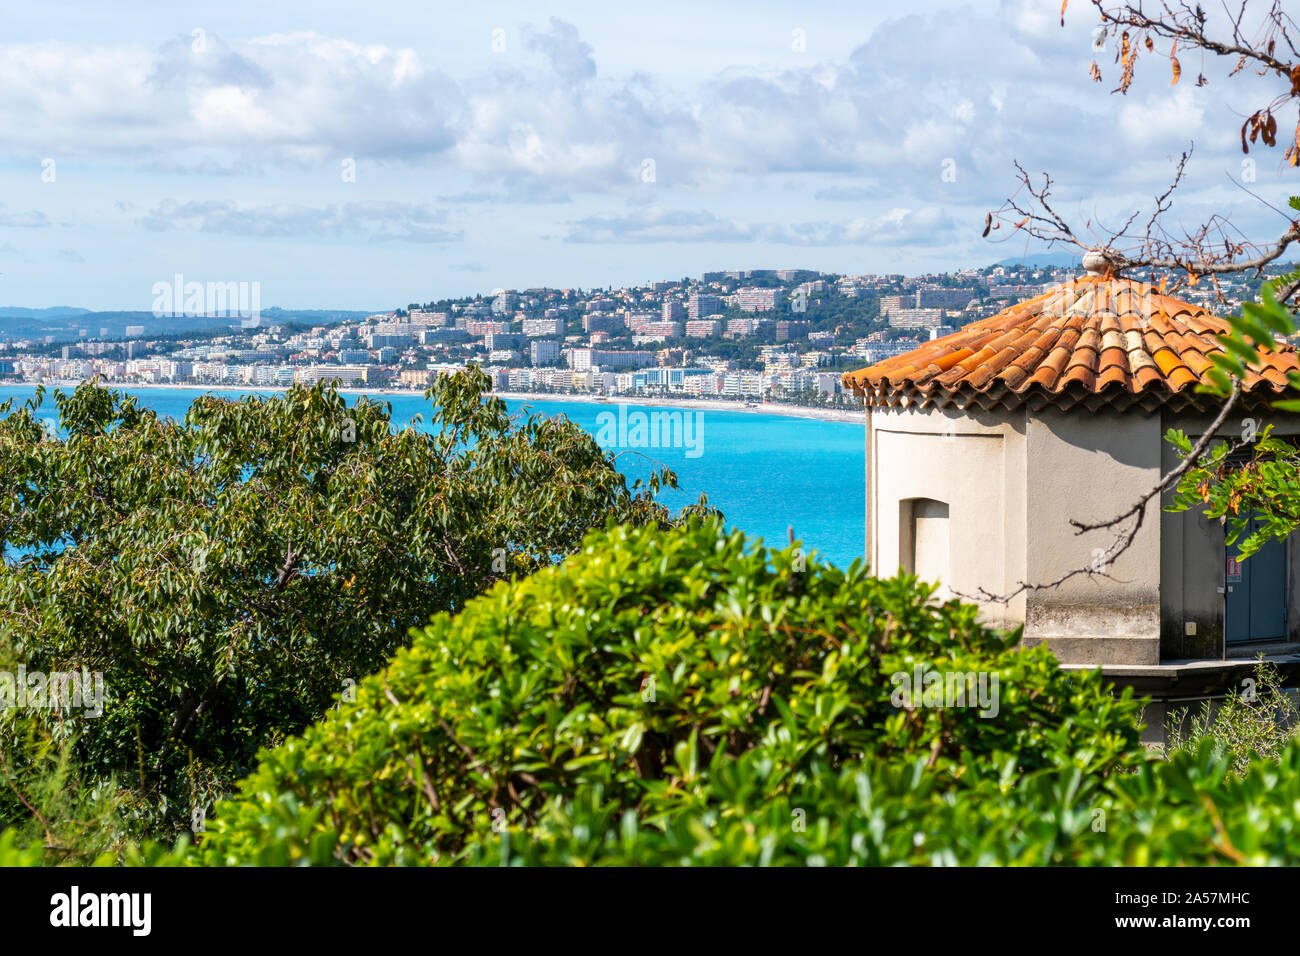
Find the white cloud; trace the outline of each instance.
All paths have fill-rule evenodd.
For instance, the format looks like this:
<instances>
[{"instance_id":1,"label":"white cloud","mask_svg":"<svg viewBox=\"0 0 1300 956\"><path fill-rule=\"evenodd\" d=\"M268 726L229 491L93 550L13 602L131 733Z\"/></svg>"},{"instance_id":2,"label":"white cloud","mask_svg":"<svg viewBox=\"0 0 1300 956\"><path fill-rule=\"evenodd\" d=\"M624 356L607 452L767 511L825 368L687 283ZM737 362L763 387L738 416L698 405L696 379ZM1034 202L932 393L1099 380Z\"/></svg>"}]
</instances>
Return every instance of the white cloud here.
<instances>
[{"instance_id":1,"label":"white cloud","mask_svg":"<svg viewBox=\"0 0 1300 956\"><path fill-rule=\"evenodd\" d=\"M1190 141L1202 139L1206 115L1206 105L1190 85L1176 87L1170 92L1151 94L1139 100L1130 100L1123 103L1119 110L1118 127L1131 144L1140 148L1154 145L1171 146L1186 146Z\"/></svg>"},{"instance_id":2,"label":"white cloud","mask_svg":"<svg viewBox=\"0 0 1300 956\"><path fill-rule=\"evenodd\" d=\"M977 262L1003 253L979 238L984 215L1018 187L1012 162L1053 174L1057 210L1086 229L1122 221L1167 186L1177 154L1194 138L1197 149L1174 212L1184 222L1206 209L1231 214L1248 233L1268 214L1240 190L1224 189L1224 171L1240 176L1239 125L1268 79L1212 75L1201 89L1187 61L1181 85L1170 88L1166 64L1145 56L1128 97L1110 95L1118 76L1109 54L1099 57L1107 82L1095 85L1087 77L1095 15L1088 4L1072 4L1062 30L1058 0L989 0L973 6L913 5L920 13L849 18L832 54L811 28L807 53L790 56L788 20L765 9L702 57L698 36L684 46L661 21L630 39L582 20L503 25L511 38L507 54L490 53L486 28L463 39L468 52L446 61L447 37L432 43L416 24L387 44L367 42L368 22L314 16L325 32L282 32L244 38L211 30L197 51L188 34L162 43L137 26L99 42L0 43L0 120L5 129L0 171L36 197L0 210L0 229L51 226L49 243L74 246L110 279L150 257L160 229L170 255L263 256L276 238L320 235L353 256L377 255L355 285L415 274L456 285L470 263L491 272L493 282L605 281L620 270L680 275L707 243L807 247L806 263L848 268ZM1258 150L1258 192L1286 196L1279 151ZM301 273L348 272L321 242ZM32 190L42 156L59 160L59 184ZM454 258L429 257L416 243L464 242ZM701 8L691 24L725 26L728 16ZM339 162L357 159L359 179L343 187ZM595 245L643 244L635 257ZM86 233L62 239L66 221L78 220ZM211 241L236 234L266 243ZM97 193L87 203L68 182ZM381 257L366 243L387 239Z\"/></svg>"},{"instance_id":3,"label":"white cloud","mask_svg":"<svg viewBox=\"0 0 1300 956\"><path fill-rule=\"evenodd\" d=\"M143 228L153 231L185 230L259 237L295 236L333 236L426 243L456 242L463 237L463 231L448 225L446 214L427 205L395 202L365 201L315 207L292 204L244 206L231 201L183 201L163 200L137 220Z\"/></svg>"},{"instance_id":4,"label":"white cloud","mask_svg":"<svg viewBox=\"0 0 1300 956\"><path fill-rule=\"evenodd\" d=\"M234 153L255 153L262 159L297 161L334 155L353 156L414 157L444 152L454 140L450 128L461 105L455 83L435 71L424 70L412 51L358 45L307 34L285 35L232 43L209 33L200 51L185 37L150 50L133 47L90 48L63 43L9 44L0 49L0 119L9 131L5 139L12 152L39 150L41 155L133 155L143 159L164 157L176 150L199 148Z\"/></svg>"},{"instance_id":5,"label":"white cloud","mask_svg":"<svg viewBox=\"0 0 1300 956\"><path fill-rule=\"evenodd\" d=\"M32 210L9 212L0 207L0 227L17 228L37 228L50 226L51 222L44 212L37 210Z\"/></svg>"},{"instance_id":6,"label":"white cloud","mask_svg":"<svg viewBox=\"0 0 1300 956\"><path fill-rule=\"evenodd\" d=\"M1007 1L993 16L961 8L883 22L845 61L816 61L797 69L721 66L712 79L689 88L673 89L654 77L597 70L597 54L573 24L557 19L521 30L524 56L485 58L481 72L452 79L414 50L300 32L236 40L210 34L199 52L186 36L152 49L16 43L0 47L0 112L10 155L129 155L146 168L194 172L249 169L269 163L325 166L347 156L434 167L472 177L476 189L512 201L538 195L629 193L644 186L643 162L654 160L656 188L710 191L755 186L772 173L870 175L894 192L925 202L938 202L938 164L952 157L963 174L966 201L989 204L1012 186L1011 160L1054 172L1059 182L1101 183L1128 149L1197 140L1216 153L1231 150L1232 114L1212 93L1189 84L1116 98L1087 80L1091 22L1080 15L1062 31L1055 2Z\"/></svg>"},{"instance_id":7,"label":"white cloud","mask_svg":"<svg viewBox=\"0 0 1300 956\"><path fill-rule=\"evenodd\" d=\"M649 206L618 216L594 216L572 221L565 239L580 243L635 243L760 242L798 246L906 244L941 241L953 231L953 223L947 213L938 209L893 209L878 217L861 217L846 222L826 221L775 222L769 221L742 221L720 217L703 210L668 210Z\"/></svg>"}]
</instances>

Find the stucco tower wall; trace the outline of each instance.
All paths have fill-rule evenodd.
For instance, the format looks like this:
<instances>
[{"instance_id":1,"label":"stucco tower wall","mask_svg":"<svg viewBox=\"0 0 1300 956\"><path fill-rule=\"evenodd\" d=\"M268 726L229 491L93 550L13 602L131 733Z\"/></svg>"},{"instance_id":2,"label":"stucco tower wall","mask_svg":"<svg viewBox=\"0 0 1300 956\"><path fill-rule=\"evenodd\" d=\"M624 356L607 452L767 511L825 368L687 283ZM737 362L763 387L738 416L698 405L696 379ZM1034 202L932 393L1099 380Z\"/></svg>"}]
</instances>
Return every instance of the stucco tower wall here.
<instances>
[{"instance_id":1,"label":"stucco tower wall","mask_svg":"<svg viewBox=\"0 0 1300 956\"><path fill-rule=\"evenodd\" d=\"M1050 407L1030 414L1027 427L1027 559L1036 583L1053 582L1078 567L1094 567L1107 576L1076 575L1056 587L1032 592L1026 604L1025 644L1047 643L1062 662L1073 664L1159 664L1160 652L1161 517L1150 508L1130 548L1110 563L1106 553L1116 534L1107 528L1078 535L1069 520L1092 522L1110 519L1125 511L1158 482L1161 474L1161 418L1159 414L1111 411L1062 413Z\"/></svg>"},{"instance_id":2,"label":"stucco tower wall","mask_svg":"<svg viewBox=\"0 0 1300 956\"><path fill-rule=\"evenodd\" d=\"M975 599L981 589L997 595L1008 594L1025 575L1025 520L1026 480L1024 412L1002 414L938 409L877 408L868 414L867 483L867 551L874 573L886 576L908 569L919 548L927 554L915 572L930 580L940 579L946 585L939 595ZM1022 595L1008 603L984 602L983 618L993 626L1010 627L1024 622L1025 599ZM918 528L924 541L914 539Z\"/></svg>"}]
</instances>

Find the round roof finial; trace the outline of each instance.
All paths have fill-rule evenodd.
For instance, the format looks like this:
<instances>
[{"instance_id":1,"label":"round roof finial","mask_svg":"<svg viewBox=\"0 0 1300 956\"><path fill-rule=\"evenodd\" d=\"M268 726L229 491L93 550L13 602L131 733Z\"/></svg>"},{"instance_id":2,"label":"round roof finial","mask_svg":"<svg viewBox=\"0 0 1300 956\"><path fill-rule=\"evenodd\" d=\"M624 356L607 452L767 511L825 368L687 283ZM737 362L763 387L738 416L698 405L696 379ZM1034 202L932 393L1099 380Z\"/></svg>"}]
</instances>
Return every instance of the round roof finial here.
<instances>
[{"instance_id":1,"label":"round roof finial","mask_svg":"<svg viewBox=\"0 0 1300 956\"><path fill-rule=\"evenodd\" d=\"M1110 248L1094 247L1085 254L1082 259L1082 266L1087 272L1098 275L1114 274L1118 271L1116 267L1119 257Z\"/></svg>"}]
</instances>

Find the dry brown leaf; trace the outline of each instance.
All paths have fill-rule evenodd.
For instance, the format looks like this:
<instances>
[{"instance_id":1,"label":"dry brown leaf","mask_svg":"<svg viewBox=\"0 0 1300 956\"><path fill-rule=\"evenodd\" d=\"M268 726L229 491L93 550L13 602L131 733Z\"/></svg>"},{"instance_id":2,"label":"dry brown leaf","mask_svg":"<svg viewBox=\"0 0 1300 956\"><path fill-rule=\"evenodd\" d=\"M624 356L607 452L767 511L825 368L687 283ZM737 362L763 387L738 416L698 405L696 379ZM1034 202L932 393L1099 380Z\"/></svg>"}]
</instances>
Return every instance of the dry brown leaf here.
<instances>
[{"instance_id":1,"label":"dry brown leaf","mask_svg":"<svg viewBox=\"0 0 1300 956\"><path fill-rule=\"evenodd\" d=\"M1068 4L1068 0L1062 0L1060 15L1060 21L1062 28L1064 25L1064 18L1066 10Z\"/></svg>"},{"instance_id":2,"label":"dry brown leaf","mask_svg":"<svg viewBox=\"0 0 1300 956\"><path fill-rule=\"evenodd\" d=\"M1175 57L1171 57L1172 71L1172 76L1171 85L1176 85L1179 81L1181 74L1181 68L1179 60Z\"/></svg>"}]
</instances>

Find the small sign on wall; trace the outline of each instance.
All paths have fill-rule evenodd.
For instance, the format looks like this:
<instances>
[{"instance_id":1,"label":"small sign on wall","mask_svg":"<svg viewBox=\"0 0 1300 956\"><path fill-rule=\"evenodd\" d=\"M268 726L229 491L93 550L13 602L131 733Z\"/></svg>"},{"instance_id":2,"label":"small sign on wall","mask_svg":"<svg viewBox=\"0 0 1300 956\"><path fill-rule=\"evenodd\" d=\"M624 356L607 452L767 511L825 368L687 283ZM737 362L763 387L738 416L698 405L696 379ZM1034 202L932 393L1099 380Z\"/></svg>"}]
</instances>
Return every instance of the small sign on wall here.
<instances>
[{"instance_id":1,"label":"small sign on wall","mask_svg":"<svg viewBox=\"0 0 1300 956\"><path fill-rule=\"evenodd\" d=\"M1226 574L1225 579L1227 583L1240 583L1242 579L1242 566L1240 561L1230 555L1227 557Z\"/></svg>"}]
</instances>

